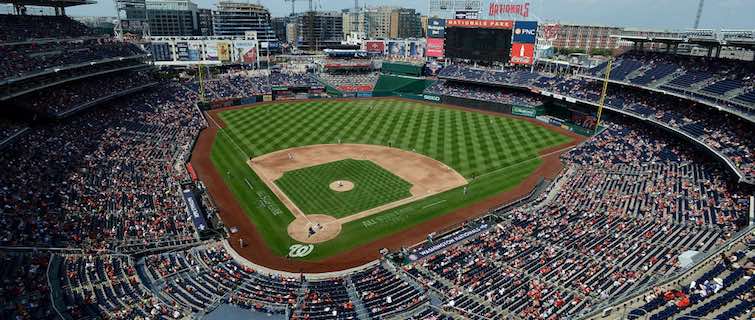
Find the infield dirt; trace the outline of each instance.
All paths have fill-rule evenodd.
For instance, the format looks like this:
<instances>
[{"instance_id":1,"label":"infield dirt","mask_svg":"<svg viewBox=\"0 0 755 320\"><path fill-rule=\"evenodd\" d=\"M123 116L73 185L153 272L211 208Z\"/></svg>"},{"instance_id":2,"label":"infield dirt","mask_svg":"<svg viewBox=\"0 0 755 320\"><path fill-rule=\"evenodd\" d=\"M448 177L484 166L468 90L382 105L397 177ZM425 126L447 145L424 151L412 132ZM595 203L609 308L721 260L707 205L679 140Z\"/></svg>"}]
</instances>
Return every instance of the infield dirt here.
<instances>
[{"instance_id":1,"label":"infield dirt","mask_svg":"<svg viewBox=\"0 0 755 320\"><path fill-rule=\"evenodd\" d=\"M470 219L487 213L490 208L512 202L523 197L535 187L541 178L552 179L563 169L559 158L562 153L585 140L586 138L565 129L546 125L533 119L442 104L429 104L435 107L447 108L487 114L500 117L508 117L527 121L571 137L574 141L540 151L542 163L534 172L517 186L495 195L485 200L422 223L384 238L365 244L318 261L302 261L276 255L270 250L247 215L234 198L233 194L224 183L221 175L215 168L210 158L211 149L218 131L218 126L225 126L217 113L228 110L261 106L272 103L277 104L282 102L271 102L247 106L233 107L208 111L207 115L211 118L207 128L201 132L193 151L191 163L200 178L204 182L216 205L225 224L239 227L239 232L230 235L229 243L240 255L252 262L269 268L283 271L312 273L338 271L362 265L380 257L379 250L383 248L398 249L404 246L411 246L424 240L429 233L450 228ZM410 101L416 103L417 101L391 97L387 99ZM243 248L239 246L239 239L243 239L245 244Z\"/></svg>"}]
</instances>

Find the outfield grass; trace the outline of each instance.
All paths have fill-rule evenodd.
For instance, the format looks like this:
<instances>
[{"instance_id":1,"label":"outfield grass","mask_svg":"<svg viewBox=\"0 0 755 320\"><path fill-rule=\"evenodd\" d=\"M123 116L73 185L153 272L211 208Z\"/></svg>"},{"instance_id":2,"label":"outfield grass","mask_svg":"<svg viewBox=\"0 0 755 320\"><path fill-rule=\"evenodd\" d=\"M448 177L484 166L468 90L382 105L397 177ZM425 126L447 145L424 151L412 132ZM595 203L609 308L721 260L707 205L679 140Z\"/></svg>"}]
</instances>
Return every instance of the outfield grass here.
<instances>
[{"instance_id":1,"label":"outfield grass","mask_svg":"<svg viewBox=\"0 0 755 320\"><path fill-rule=\"evenodd\" d=\"M304 259L317 260L388 235L494 195L515 186L533 172L540 164L538 152L546 148L570 142L571 138L526 121L438 107L404 100L381 99L344 101L325 100L263 105L253 108L224 111L219 114L227 126L218 134L210 157L219 172L231 171L231 175L221 175L272 250L283 257L288 251L288 246L297 243L288 237L285 229L294 218L266 186L245 163L249 158L288 148L317 144L338 143L358 143L391 146L420 153L445 163L470 180L476 176L467 195L456 189L389 210L373 216L344 225L339 238L316 245L314 252Z\"/></svg>"},{"instance_id":2,"label":"outfield grass","mask_svg":"<svg viewBox=\"0 0 755 320\"><path fill-rule=\"evenodd\" d=\"M286 172L274 183L306 214L325 214L339 218L363 211L406 198L411 196L411 184L374 163L368 160L346 159ZM338 180L347 180L354 183L354 189L344 192L337 192L329 188L330 183Z\"/></svg>"}]
</instances>

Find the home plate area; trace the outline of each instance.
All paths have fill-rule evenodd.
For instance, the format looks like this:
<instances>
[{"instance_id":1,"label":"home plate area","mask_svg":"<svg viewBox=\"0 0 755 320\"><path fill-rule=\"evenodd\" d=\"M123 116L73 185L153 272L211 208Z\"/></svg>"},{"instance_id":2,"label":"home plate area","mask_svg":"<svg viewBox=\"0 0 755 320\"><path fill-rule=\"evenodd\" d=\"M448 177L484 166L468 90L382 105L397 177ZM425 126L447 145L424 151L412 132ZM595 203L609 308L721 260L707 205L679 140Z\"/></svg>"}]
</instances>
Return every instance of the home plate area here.
<instances>
[{"instance_id":1,"label":"home plate area","mask_svg":"<svg viewBox=\"0 0 755 320\"><path fill-rule=\"evenodd\" d=\"M325 242L338 236L343 224L361 219L439 193L467 184L466 180L458 173L444 164L421 154L384 146L353 144L329 144L292 148L264 155L251 160L247 163L296 217L287 228L289 236L299 242L309 244Z\"/></svg>"}]
</instances>

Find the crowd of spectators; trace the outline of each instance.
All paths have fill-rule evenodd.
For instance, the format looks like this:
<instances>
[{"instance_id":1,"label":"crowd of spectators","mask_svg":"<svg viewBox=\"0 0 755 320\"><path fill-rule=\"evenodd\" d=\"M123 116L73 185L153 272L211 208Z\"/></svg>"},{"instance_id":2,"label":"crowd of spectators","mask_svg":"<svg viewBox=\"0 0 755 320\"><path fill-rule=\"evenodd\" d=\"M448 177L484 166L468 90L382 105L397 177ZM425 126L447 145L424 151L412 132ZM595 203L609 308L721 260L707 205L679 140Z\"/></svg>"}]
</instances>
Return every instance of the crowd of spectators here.
<instances>
[{"instance_id":1,"label":"crowd of spectators","mask_svg":"<svg viewBox=\"0 0 755 320\"><path fill-rule=\"evenodd\" d=\"M631 51L618 57L613 65L611 75L612 80L621 81L641 86L655 87L698 99L710 101L728 108L736 110L749 115L755 115L755 103L749 96L755 93L755 68L750 61L693 56L651 52ZM587 71L588 75L602 77L606 70L607 64L603 63Z\"/></svg>"},{"instance_id":2,"label":"crowd of spectators","mask_svg":"<svg viewBox=\"0 0 755 320\"><path fill-rule=\"evenodd\" d=\"M324 82L342 92L371 92L373 89L379 78L379 73L377 72L342 71L336 72L325 72L319 74L319 78Z\"/></svg>"},{"instance_id":3,"label":"crowd of spectators","mask_svg":"<svg viewBox=\"0 0 755 320\"><path fill-rule=\"evenodd\" d=\"M54 38L63 38L87 36L93 35L93 32L83 24L65 16L50 16L18 15L0 14L0 43L5 42L14 42L25 41L31 39Z\"/></svg>"},{"instance_id":4,"label":"crowd of spectators","mask_svg":"<svg viewBox=\"0 0 755 320\"><path fill-rule=\"evenodd\" d=\"M705 106L675 97L656 94L646 90L611 86L607 92L606 105L633 113L683 131L691 135L703 143L720 152L734 163L743 176L749 179L755 179L755 137L748 133L755 131L755 124L736 116L723 112L710 110ZM599 101L602 85L596 81L574 76L552 75L538 72L532 73L516 69L485 69L477 67L467 67L460 65L453 65L442 70L440 78L444 78L464 81L527 86L594 103Z\"/></svg>"},{"instance_id":5,"label":"crowd of spectators","mask_svg":"<svg viewBox=\"0 0 755 320\"><path fill-rule=\"evenodd\" d=\"M498 87L468 84L460 82L443 80L439 80L425 90L424 93L429 94L450 96L461 98L465 98L504 104L530 106L539 106L544 104L543 97L527 92L521 92L513 90L506 90Z\"/></svg>"},{"instance_id":6,"label":"crowd of spectators","mask_svg":"<svg viewBox=\"0 0 755 320\"><path fill-rule=\"evenodd\" d=\"M162 241L193 241L195 233L184 207L177 180L185 178L185 170L175 170L175 164L187 154L202 124L202 120L193 104L196 95L176 85L166 85L113 103L110 107L100 108L53 125L36 128L13 142L0 156L4 169L0 175L0 201L2 208L0 219L0 245L29 246L67 246L91 248L112 248L128 246L160 246Z\"/></svg>"},{"instance_id":7,"label":"crowd of spectators","mask_svg":"<svg viewBox=\"0 0 755 320\"><path fill-rule=\"evenodd\" d=\"M322 86L312 73L280 72L272 72L269 77L269 81L271 86L298 87L303 87Z\"/></svg>"},{"instance_id":8,"label":"crowd of spectators","mask_svg":"<svg viewBox=\"0 0 755 320\"><path fill-rule=\"evenodd\" d=\"M5 119L0 119L0 143L4 142L7 139L15 135L23 130L28 129L28 125L23 122L16 121Z\"/></svg>"},{"instance_id":9,"label":"crowd of spectators","mask_svg":"<svg viewBox=\"0 0 755 320\"><path fill-rule=\"evenodd\" d=\"M144 86L155 82L151 71L130 71L85 78L58 86L54 86L32 92L13 99L11 103L27 108L37 113L53 115L78 108L86 104L110 97L119 93Z\"/></svg>"},{"instance_id":10,"label":"crowd of spectators","mask_svg":"<svg viewBox=\"0 0 755 320\"><path fill-rule=\"evenodd\" d=\"M676 256L688 250L708 251L730 237L741 227L747 206L746 191L739 191L722 178L723 171L681 148L679 142L668 140L660 130L646 130L642 125L609 122L602 133L563 156L570 168L533 202L505 214L505 221L463 244L450 248L411 265L407 271L446 295L449 307L464 309L484 319L505 312L526 319L570 318L581 315L593 306L641 287L652 278L663 277L681 270ZM462 301L465 295L484 302L482 307Z\"/></svg>"},{"instance_id":11,"label":"crowd of spectators","mask_svg":"<svg viewBox=\"0 0 755 320\"><path fill-rule=\"evenodd\" d=\"M59 69L71 65L83 64L108 59L141 55L146 53L137 46L130 43L117 41L105 38L87 40L66 40L37 43L33 42L16 45L0 46L0 54L3 58L0 62L0 81L35 73L48 69Z\"/></svg>"}]
</instances>

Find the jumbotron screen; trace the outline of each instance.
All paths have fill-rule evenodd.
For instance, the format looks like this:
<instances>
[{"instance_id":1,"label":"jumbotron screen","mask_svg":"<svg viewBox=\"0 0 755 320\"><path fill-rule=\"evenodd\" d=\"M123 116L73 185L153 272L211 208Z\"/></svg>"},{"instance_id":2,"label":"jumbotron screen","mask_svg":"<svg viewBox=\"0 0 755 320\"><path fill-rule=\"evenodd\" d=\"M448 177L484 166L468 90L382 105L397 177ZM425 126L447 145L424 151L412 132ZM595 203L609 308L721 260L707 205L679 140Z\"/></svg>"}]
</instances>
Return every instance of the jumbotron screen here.
<instances>
[{"instance_id":1,"label":"jumbotron screen","mask_svg":"<svg viewBox=\"0 0 755 320\"><path fill-rule=\"evenodd\" d=\"M468 28L446 28L445 43L445 57L466 59L482 61L493 61L507 63L510 57L512 30L508 29Z\"/></svg>"}]
</instances>

